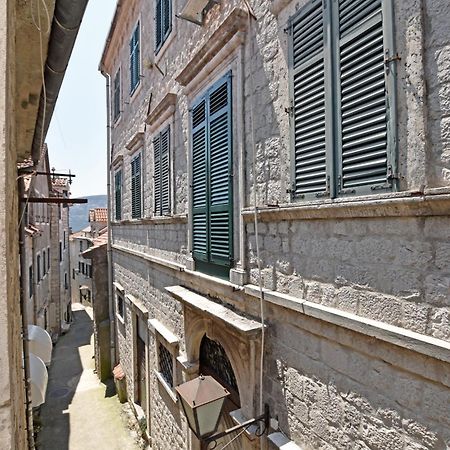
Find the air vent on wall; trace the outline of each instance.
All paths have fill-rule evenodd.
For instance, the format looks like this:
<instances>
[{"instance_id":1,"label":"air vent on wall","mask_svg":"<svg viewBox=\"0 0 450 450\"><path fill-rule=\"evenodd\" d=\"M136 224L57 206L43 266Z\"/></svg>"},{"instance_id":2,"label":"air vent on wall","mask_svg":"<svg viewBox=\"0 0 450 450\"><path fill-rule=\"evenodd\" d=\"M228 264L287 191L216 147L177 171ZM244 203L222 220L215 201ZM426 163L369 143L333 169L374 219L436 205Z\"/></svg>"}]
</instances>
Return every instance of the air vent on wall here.
<instances>
[{"instance_id":1,"label":"air vent on wall","mask_svg":"<svg viewBox=\"0 0 450 450\"><path fill-rule=\"evenodd\" d=\"M181 18L197 24L198 25L202 25L204 11L209 5L213 3L217 3L217 0L187 0L179 15L177 16Z\"/></svg>"}]
</instances>

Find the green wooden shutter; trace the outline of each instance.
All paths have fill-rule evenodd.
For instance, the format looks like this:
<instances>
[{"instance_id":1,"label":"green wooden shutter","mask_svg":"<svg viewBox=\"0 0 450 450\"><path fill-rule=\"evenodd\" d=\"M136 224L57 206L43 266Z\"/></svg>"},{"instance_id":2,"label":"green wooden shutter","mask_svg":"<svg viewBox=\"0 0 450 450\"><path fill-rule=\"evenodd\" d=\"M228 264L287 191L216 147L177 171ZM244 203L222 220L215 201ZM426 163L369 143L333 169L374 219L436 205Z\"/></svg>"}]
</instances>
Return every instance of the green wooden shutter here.
<instances>
[{"instance_id":1,"label":"green wooden shutter","mask_svg":"<svg viewBox=\"0 0 450 450\"><path fill-rule=\"evenodd\" d=\"M153 139L154 157L154 211L155 215L162 215L161 202L161 144L160 133Z\"/></svg>"},{"instance_id":2,"label":"green wooden shutter","mask_svg":"<svg viewBox=\"0 0 450 450\"><path fill-rule=\"evenodd\" d=\"M208 242L209 238L207 214L208 213L207 202L207 137L206 104L206 99L202 98L193 108L192 113L192 216L193 238L193 257L197 260L204 261L208 261Z\"/></svg>"},{"instance_id":3,"label":"green wooden shutter","mask_svg":"<svg viewBox=\"0 0 450 450\"><path fill-rule=\"evenodd\" d=\"M163 35L162 31L163 29L162 18L163 16L162 12L163 6L163 0L156 0L155 11L155 46L156 52L161 47L163 40Z\"/></svg>"},{"instance_id":4,"label":"green wooden shutter","mask_svg":"<svg viewBox=\"0 0 450 450\"><path fill-rule=\"evenodd\" d=\"M162 131L160 136L161 144L161 210L161 215L166 215L170 214L170 127L168 127L163 131Z\"/></svg>"},{"instance_id":5,"label":"green wooden shutter","mask_svg":"<svg viewBox=\"0 0 450 450\"><path fill-rule=\"evenodd\" d=\"M162 25L162 29L163 41L165 41L170 33L171 29L171 0L162 0L163 4Z\"/></svg>"},{"instance_id":6,"label":"green wooden shutter","mask_svg":"<svg viewBox=\"0 0 450 450\"><path fill-rule=\"evenodd\" d=\"M132 94L139 83L140 79L140 25L138 21L130 42L130 90Z\"/></svg>"},{"instance_id":7,"label":"green wooden shutter","mask_svg":"<svg viewBox=\"0 0 450 450\"><path fill-rule=\"evenodd\" d=\"M192 142L193 152L192 156L193 220L193 255L196 260L209 263L210 267L217 266L227 268L231 266L233 253L232 212L232 143L231 120L231 73L214 84L194 107L192 111L192 125L193 133ZM210 272L226 274L223 269L214 270Z\"/></svg>"},{"instance_id":8,"label":"green wooden shutter","mask_svg":"<svg viewBox=\"0 0 450 450\"><path fill-rule=\"evenodd\" d=\"M291 42L290 64L291 68L290 73L292 121L292 134L291 139L293 143L292 168L292 193L294 197L316 197L328 194L329 170L327 166L327 137L326 126L331 127L331 123L327 123L326 69L327 65L324 43L325 39L324 12L322 0L315 0L299 11L291 20L289 27Z\"/></svg>"},{"instance_id":9,"label":"green wooden shutter","mask_svg":"<svg viewBox=\"0 0 450 450\"><path fill-rule=\"evenodd\" d=\"M116 172L115 177L115 219L117 220L121 220L122 216L122 171L120 170Z\"/></svg>"},{"instance_id":10,"label":"green wooden shutter","mask_svg":"<svg viewBox=\"0 0 450 450\"><path fill-rule=\"evenodd\" d=\"M114 111L113 116L114 114L114 120L118 120L117 119L120 115L121 92L121 80L120 69L118 69L114 79Z\"/></svg>"},{"instance_id":11,"label":"green wooden shutter","mask_svg":"<svg viewBox=\"0 0 450 450\"><path fill-rule=\"evenodd\" d=\"M339 125L338 188L340 194L364 193L383 188L390 188L388 173L388 126L385 57L382 6L381 0L339 0L339 15L338 84L340 99L339 115L337 120Z\"/></svg>"},{"instance_id":12,"label":"green wooden shutter","mask_svg":"<svg viewBox=\"0 0 450 450\"><path fill-rule=\"evenodd\" d=\"M139 155L132 160L131 165L131 182L132 204L132 218L140 218L141 216L142 195L141 192L141 156Z\"/></svg>"},{"instance_id":13,"label":"green wooden shutter","mask_svg":"<svg viewBox=\"0 0 450 450\"><path fill-rule=\"evenodd\" d=\"M210 244L210 261L217 264L230 266L232 258L232 178L231 111L231 79L228 75L225 80L220 81L209 94L208 114L209 132L209 171L208 175L209 185L209 200Z\"/></svg>"}]
</instances>

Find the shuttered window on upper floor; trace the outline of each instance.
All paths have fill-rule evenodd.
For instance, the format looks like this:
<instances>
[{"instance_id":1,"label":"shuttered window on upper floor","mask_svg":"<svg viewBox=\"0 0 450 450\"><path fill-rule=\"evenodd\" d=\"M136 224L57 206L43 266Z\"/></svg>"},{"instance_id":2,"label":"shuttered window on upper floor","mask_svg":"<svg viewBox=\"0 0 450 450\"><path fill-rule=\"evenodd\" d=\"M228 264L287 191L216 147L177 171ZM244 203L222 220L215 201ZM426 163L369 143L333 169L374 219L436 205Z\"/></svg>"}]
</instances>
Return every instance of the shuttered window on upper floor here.
<instances>
[{"instance_id":1,"label":"shuttered window on upper floor","mask_svg":"<svg viewBox=\"0 0 450 450\"><path fill-rule=\"evenodd\" d=\"M139 154L132 159L131 164L131 214L132 218L141 218L142 208L142 201L141 170L141 155Z\"/></svg>"},{"instance_id":2,"label":"shuttered window on upper floor","mask_svg":"<svg viewBox=\"0 0 450 450\"><path fill-rule=\"evenodd\" d=\"M192 194L193 256L200 268L205 264L226 268L221 271L217 270L217 274L225 274L232 263L233 254L232 249L232 212L233 208L232 195L232 140L231 117L231 73L216 83L199 99L195 103L192 109Z\"/></svg>"},{"instance_id":3,"label":"shuttered window on upper floor","mask_svg":"<svg viewBox=\"0 0 450 450\"><path fill-rule=\"evenodd\" d=\"M139 84L140 80L140 23L138 22L133 32L132 37L130 41L130 93L132 94L135 90Z\"/></svg>"},{"instance_id":4,"label":"shuttered window on upper floor","mask_svg":"<svg viewBox=\"0 0 450 450\"><path fill-rule=\"evenodd\" d=\"M313 0L291 18L288 27L290 38L291 139L293 148L292 157L292 194L294 198L316 198L375 193L381 190L391 190L394 186L396 150L395 117L395 69L393 56L392 7L389 0Z\"/></svg>"},{"instance_id":5,"label":"shuttered window on upper floor","mask_svg":"<svg viewBox=\"0 0 450 450\"><path fill-rule=\"evenodd\" d=\"M155 52L157 53L164 43L169 35L171 31L172 27L172 0L155 0Z\"/></svg>"},{"instance_id":6,"label":"shuttered window on upper floor","mask_svg":"<svg viewBox=\"0 0 450 450\"><path fill-rule=\"evenodd\" d=\"M117 170L114 176L115 184L114 182L115 196L114 194L115 202L115 219L118 221L122 219L122 170Z\"/></svg>"},{"instance_id":7,"label":"shuttered window on upper floor","mask_svg":"<svg viewBox=\"0 0 450 450\"><path fill-rule=\"evenodd\" d=\"M169 126L157 134L153 141L154 153L154 214L158 216L169 215L171 211L170 210L170 126Z\"/></svg>"},{"instance_id":8,"label":"shuttered window on upper floor","mask_svg":"<svg viewBox=\"0 0 450 450\"><path fill-rule=\"evenodd\" d=\"M120 68L119 68L116 73L113 84L113 117L114 121L118 119L120 115L121 111L120 112L121 104L121 72Z\"/></svg>"}]
</instances>

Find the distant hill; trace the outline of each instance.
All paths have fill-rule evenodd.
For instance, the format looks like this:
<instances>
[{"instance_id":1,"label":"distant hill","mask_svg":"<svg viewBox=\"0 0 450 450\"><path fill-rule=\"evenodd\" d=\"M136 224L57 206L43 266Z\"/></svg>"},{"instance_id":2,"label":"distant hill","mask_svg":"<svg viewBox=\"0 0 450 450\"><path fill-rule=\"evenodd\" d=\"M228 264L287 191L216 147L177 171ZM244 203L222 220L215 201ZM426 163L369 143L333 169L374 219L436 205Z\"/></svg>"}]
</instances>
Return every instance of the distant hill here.
<instances>
[{"instance_id":1,"label":"distant hill","mask_svg":"<svg viewBox=\"0 0 450 450\"><path fill-rule=\"evenodd\" d=\"M89 210L93 208L102 208L107 207L107 195L96 195L92 196L82 197L88 199L88 204L78 204L71 206L70 211L70 225L73 233L79 231L88 226L89 222L88 220L89 214Z\"/></svg>"}]
</instances>

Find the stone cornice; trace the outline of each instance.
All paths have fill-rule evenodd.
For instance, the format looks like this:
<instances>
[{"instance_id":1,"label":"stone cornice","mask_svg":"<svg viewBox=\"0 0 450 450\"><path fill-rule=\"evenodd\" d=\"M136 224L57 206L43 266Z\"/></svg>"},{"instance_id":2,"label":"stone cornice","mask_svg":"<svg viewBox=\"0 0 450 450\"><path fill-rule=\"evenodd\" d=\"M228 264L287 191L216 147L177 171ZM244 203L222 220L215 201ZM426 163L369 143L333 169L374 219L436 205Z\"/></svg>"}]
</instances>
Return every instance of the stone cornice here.
<instances>
[{"instance_id":1,"label":"stone cornice","mask_svg":"<svg viewBox=\"0 0 450 450\"><path fill-rule=\"evenodd\" d=\"M230 41L234 36L240 32L245 31L247 24L247 19L248 15L240 8L235 8L227 17L201 48L198 50L176 77L176 81L183 86L187 86L204 68Z\"/></svg>"},{"instance_id":2,"label":"stone cornice","mask_svg":"<svg viewBox=\"0 0 450 450\"><path fill-rule=\"evenodd\" d=\"M110 166L110 167L115 168L120 165L123 161L123 155L121 154L115 157Z\"/></svg>"},{"instance_id":3,"label":"stone cornice","mask_svg":"<svg viewBox=\"0 0 450 450\"><path fill-rule=\"evenodd\" d=\"M258 207L258 219L264 222L292 220L321 219L367 218L376 217L399 217L450 216L450 193L430 190L424 193L408 192L394 193L376 196L362 197L281 204L273 207ZM246 208L241 211L245 222L250 222L254 220L254 208Z\"/></svg>"},{"instance_id":4,"label":"stone cornice","mask_svg":"<svg viewBox=\"0 0 450 450\"><path fill-rule=\"evenodd\" d=\"M175 110L176 100L177 96L173 93L167 93L161 100L150 112L145 120L149 127L152 133L169 117L173 114Z\"/></svg>"},{"instance_id":5,"label":"stone cornice","mask_svg":"<svg viewBox=\"0 0 450 450\"><path fill-rule=\"evenodd\" d=\"M202 315L213 318L229 326L239 333L244 335L256 337L260 334L262 327L261 323L237 313L226 307L192 291L182 286L170 286L165 288L170 295L182 303L194 309Z\"/></svg>"},{"instance_id":6,"label":"stone cornice","mask_svg":"<svg viewBox=\"0 0 450 450\"><path fill-rule=\"evenodd\" d=\"M144 139L144 132L140 130L140 131L136 132L133 136L125 146L129 151L131 153L132 153L141 147L143 143Z\"/></svg>"}]
</instances>

